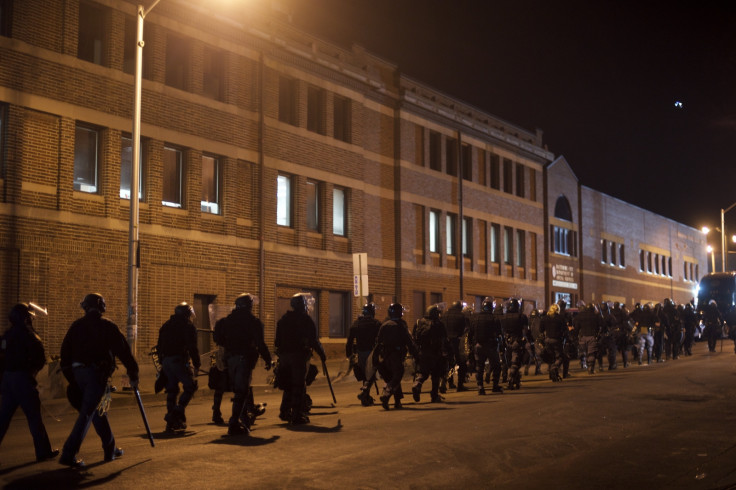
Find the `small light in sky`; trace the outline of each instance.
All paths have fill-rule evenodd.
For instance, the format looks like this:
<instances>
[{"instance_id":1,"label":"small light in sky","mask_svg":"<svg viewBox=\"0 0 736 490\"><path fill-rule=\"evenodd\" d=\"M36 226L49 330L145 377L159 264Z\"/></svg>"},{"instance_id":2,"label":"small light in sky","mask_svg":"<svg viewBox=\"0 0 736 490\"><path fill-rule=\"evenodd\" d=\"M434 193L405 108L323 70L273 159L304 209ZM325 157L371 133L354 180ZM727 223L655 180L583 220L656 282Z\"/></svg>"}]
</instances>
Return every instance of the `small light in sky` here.
<instances>
[{"instance_id":1,"label":"small light in sky","mask_svg":"<svg viewBox=\"0 0 736 490\"><path fill-rule=\"evenodd\" d=\"M684 108L683 107L683 103L680 101L676 101L674 104L675 108L680 109Z\"/></svg>"}]
</instances>

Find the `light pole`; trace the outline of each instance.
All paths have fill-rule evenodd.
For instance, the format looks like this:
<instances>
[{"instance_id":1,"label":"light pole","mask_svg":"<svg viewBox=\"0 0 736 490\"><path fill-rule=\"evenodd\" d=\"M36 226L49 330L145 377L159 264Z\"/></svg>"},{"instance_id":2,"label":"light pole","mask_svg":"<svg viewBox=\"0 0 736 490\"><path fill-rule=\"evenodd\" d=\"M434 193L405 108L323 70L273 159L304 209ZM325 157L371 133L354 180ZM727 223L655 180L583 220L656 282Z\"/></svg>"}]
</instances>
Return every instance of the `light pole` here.
<instances>
[{"instance_id":1,"label":"light pole","mask_svg":"<svg viewBox=\"0 0 736 490\"><path fill-rule=\"evenodd\" d=\"M138 270L140 266L139 221L139 196L138 192L140 177L139 173L140 159L140 133L143 47L144 47L143 30L145 16L161 1L155 0L151 7L146 10L143 5L137 5L137 28L135 70L134 112L132 132L132 148L133 156L131 169L130 216L129 224L128 277L128 318L126 330L126 336L133 355L137 356L137 332Z\"/></svg>"},{"instance_id":2,"label":"light pole","mask_svg":"<svg viewBox=\"0 0 736 490\"><path fill-rule=\"evenodd\" d=\"M736 202L725 209L721 209L721 232L722 254L722 272L726 272L726 260L727 252L727 244L725 236L725 213L729 211L736 206Z\"/></svg>"}]
</instances>

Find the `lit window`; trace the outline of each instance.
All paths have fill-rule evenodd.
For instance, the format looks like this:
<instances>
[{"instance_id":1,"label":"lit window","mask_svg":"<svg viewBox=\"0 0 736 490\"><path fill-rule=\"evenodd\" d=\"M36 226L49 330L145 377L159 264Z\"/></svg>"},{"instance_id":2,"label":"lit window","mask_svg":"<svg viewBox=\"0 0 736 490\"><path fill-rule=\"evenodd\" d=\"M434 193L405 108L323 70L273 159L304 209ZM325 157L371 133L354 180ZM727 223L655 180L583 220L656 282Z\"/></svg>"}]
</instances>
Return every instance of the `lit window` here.
<instances>
[{"instance_id":1,"label":"lit window","mask_svg":"<svg viewBox=\"0 0 736 490\"><path fill-rule=\"evenodd\" d=\"M81 126L77 126L75 132L75 142L73 186L75 190L91 193L96 193L98 190L98 145L99 135L97 130Z\"/></svg>"},{"instance_id":2,"label":"lit window","mask_svg":"<svg viewBox=\"0 0 736 490\"><path fill-rule=\"evenodd\" d=\"M446 254L451 256L456 254L456 245L455 232L456 220L454 215L448 214L446 216Z\"/></svg>"},{"instance_id":3,"label":"lit window","mask_svg":"<svg viewBox=\"0 0 736 490\"><path fill-rule=\"evenodd\" d=\"M277 179L277 225L291 227L291 181L290 177L283 175L279 175Z\"/></svg>"},{"instance_id":4,"label":"lit window","mask_svg":"<svg viewBox=\"0 0 736 490\"><path fill-rule=\"evenodd\" d=\"M131 138L123 136L121 139L121 160L120 198L125 199L130 199L131 195L132 166L133 154L133 142ZM139 190L138 197L142 200L143 179L142 164L143 166L142 145L139 148Z\"/></svg>"},{"instance_id":5,"label":"lit window","mask_svg":"<svg viewBox=\"0 0 736 490\"><path fill-rule=\"evenodd\" d=\"M511 265L512 261L513 247L513 231L511 227L504 227L504 264Z\"/></svg>"},{"instance_id":6,"label":"lit window","mask_svg":"<svg viewBox=\"0 0 736 490\"><path fill-rule=\"evenodd\" d=\"M214 214L220 214L220 209L221 177L220 161L218 158L202 155L202 184L201 211Z\"/></svg>"},{"instance_id":7,"label":"lit window","mask_svg":"<svg viewBox=\"0 0 736 490\"><path fill-rule=\"evenodd\" d=\"M462 252L464 257L472 257L472 233L473 229L472 224L472 219L468 217L464 217L462 223Z\"/></svg>"},{"instance_id":8,"label":"lit window","mask_svg":"<svg viewBox=\"0 0 736 490\"><path fill-rule=\"evenodd\" d=\"M440 235L439 230L439 212L434 210L430 210L429 215L429 242L430 252L435 253L439 253L439 239Z\"/></svg>"},{"instance_id":9,"label":"lit window","mask_svg":"<svg viewBox=\"0 0 736 490\"><path fill-rule=\"evenodd\" d=\"M490 244L491 258L491 262L496 263L500 263L500 225L496 224L492 224L491 229L491 235L490 239L491 245Z\"/></svg>"},{"instance_id":10,"label":"lit window","mask_svg":"<svg viewBox=\"0 0 736 490\"><path fill-rule=\"evenodd\" d=\"M347 215L346 208L346 194L344 189L338 188L333 188L333 235L344 236L346 235L346 219Z\"/></svg>"},{"instance_id":11,"label":"lit window","mask_svg":"<svg viewBox=\"0 0 736 490\"><path fill-rule=\"evenodd\" d=\"M162 204L166 206L181 208L183 203L182 195L183 161L182 151L174 148L165 147L163 155L163 181Z\"/></svg>"}]
</instances>

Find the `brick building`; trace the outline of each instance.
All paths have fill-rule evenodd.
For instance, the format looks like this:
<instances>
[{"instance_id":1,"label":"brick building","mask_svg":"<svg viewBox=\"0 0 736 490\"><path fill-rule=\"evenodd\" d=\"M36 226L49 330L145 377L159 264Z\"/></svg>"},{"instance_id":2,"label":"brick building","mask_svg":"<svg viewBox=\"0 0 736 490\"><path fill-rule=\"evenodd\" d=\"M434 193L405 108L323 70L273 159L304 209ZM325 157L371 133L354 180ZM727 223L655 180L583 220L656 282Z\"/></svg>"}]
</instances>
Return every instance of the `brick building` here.
<instances>
[{"instance_id":1,"label":"brick building","mask_svg":"<svg viewBox=\"0 0 736 490\"><path fill-rule=\"evenodd\" d=\"M530 305L542 306L555 298L638 301L668 298L687 301L705 263L704 238L695 230L581 186L565 161L544 148L541 131L527 131L401 74L395 65L356 46L346 50L294 29L283 14L251 3L214 14L188 1L164 0L145 18L141 141L140 252L137 355L145 354L155 342L158 329L181 300L194 303L199 328L210 329L207 306L214 303L229 305L241 291L259 295L259 310L269 342L292 293L310 290L317 300L314 315L328 352L340 353L349 324L366 298L354 297L353 253L367 253L370 297L384 311L393 300L408 305L410 323L431 303L461 299L477 304L483 296L522 297ZM123 328L127 321L128 231L130 213L136 4L121 0L51 0L44 2L0 0L0 224L0 307L7 309L19 299L48 305L50 316L37 322L50 353L57 352L67 326L82 313L77 304L86 293L98 290L108 301L108 316ZM203 332L200 346L207 351L212 340Z\"/></svg>"}]
</instances>

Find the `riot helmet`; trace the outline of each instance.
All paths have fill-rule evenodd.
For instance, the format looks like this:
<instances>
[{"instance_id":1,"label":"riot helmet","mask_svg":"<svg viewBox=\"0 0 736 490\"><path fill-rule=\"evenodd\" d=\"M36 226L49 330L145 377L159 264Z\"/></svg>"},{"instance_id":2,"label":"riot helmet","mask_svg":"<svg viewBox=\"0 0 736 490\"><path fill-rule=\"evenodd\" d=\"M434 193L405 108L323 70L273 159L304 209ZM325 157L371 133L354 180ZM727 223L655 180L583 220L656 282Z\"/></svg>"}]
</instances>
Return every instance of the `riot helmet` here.
<instances>
[{"instance_id":1,"label":"riot helmet","mask_svg":"<svg viewBox=\"0 0 736 490\"><path fill-rule=\"evenodd\" d=\"M451 306L450 309L457 310L462 310L463 306L464 306L463 302L459 301L454 301Z\"/></svg>"},{"instance_id":2,"label":"riot helmet","mask_svg":"<svg viewBox=\"0 0 736 490\"><path fill-rule=\"evenodd\" d=\"M491 297L485 297L482 303L481 307L482 311L491 312L493 311L494 307L494 299Z\"/></svg>"},{"instance_id":3,"label":"riot helmet","mask_svg":"<svg viewBox=\"0 0 736 490\"><path fill-rule=\"evenodd\" d=\"M374 303L370 302L372 303L367 303L363 306L362 311L362 316L366 318L374 318L375 316L376 307Z\"/></svg>"},{"instance_id":4,"label":"riot helmet","mask_svg":"<svg viewBox=\"0 0 736 490\"><path fill-rule=\"evenodd\" d=\"M293 295L290 301L290 305L293 310L298 313L308 313L310 308L314 302L314 297L309 293L301 292Z\"/></svg>"},{"instance_id":5,"label":"riot helmet","mask_svg":"<svg viewBox=\"0 0 736 490\"><path fill-rule=\"evenodd\" d=\"M424 317L433 320L437 320L440 318L441 314L441 309L439 305L437 304L433 304L435 305L430 305L427 309ZM453 303L453 307L454 309L454 305Z\"/></svg>"},{"instance_id":6,"label":"riot helmet","mask_svg":"<svg viewBox=\"0 0 736 490\"><path fill-rule=\"evenodd\" d=\"M85 296L83 300L80 304L80 307L84 309L87 314L92 311L96 311L103 314L106 310L106 304L104 298L98 293L90 293Z\"/></svg>"},{"instance_id":7,"label":"riot helmet","mask_svg":"<svg viewBox=\"0 0 736 490\"><path fill-rule=\"evenodd\" d=\"M18 303L12 307L9 313L8 318L11 324L16 325L26 325L32 323L33 318L35 314L33 310L28 303Z\"/></svg>"},{"instance_id":8,"label":"riot helmet","mask_svg":"<svg viewBox=\"0 0 736 490\"><path fill-rule=\"evenodd\" d=\"M236 309L242 308L248 310L246 311L251 311L254 305L258 304L258 299L256 296L249 293L243 293L236 297L235 301L235 305Z\"/></svg>"},{"instance_id":9,"label":"riot helmet","mask_svg":"<svg viewBox=\"0 0 736 490\"><path fill-rule=\"evenodd\" d=\"M193 320L196 316L194 309L191 305L185 302L182 302L175 307L174 314L182 316L189 320Z\"/></svg>"},{"instance_id":10,"label":"riot helmet","mask_svg":"<svg viewBox=\"0 0 736 490\"><path fill-rule=\"evenodd\" d=\"M402 318L404 309L400 303L391 303L388 308L388 312L389 318L393 320Z\"/></svg>"},{"instance_id":11,"label":"riot helmet","mask_svg":"<svg viewBox=\"0 0 736 490\"><path fill-rule=\"evenodd\" d=\"M508 302L507 311L507 313L518 313L520 310L520 303L518 299L516 298L510 298Z\"/></svg>"}]
</instances>

